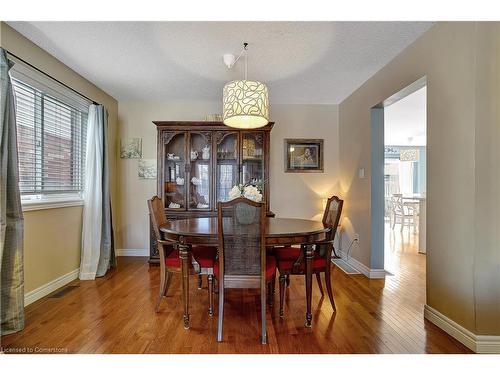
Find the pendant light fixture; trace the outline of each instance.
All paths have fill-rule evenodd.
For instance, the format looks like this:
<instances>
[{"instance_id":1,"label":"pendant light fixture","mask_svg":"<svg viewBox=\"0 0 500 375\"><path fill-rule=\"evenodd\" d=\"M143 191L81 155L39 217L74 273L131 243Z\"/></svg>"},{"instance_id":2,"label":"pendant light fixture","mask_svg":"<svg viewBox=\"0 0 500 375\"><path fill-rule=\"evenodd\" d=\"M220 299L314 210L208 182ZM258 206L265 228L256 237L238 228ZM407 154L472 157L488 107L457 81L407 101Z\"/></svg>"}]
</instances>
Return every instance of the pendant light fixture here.
<instances>
[{"instance_id":1,"label":"pendant light fixture","mask_svg":"<svg viewBox=\"0 0 500 375\"><path fill-rule=\"evenodd\" d=\"M269 108L268 91L267 87L264 83L257 81L251 81L247 80L247 69L248 65L247 56L247 51L248 43L243 43L243 49L239 56L235 59L233 55L224 55L223 58L228 68L232 68L242 55L245 54L245 73L244 80L236 80L226 83L223 90L223 123L230 127L244 129L250 129L259 128L267 125L269 121Z\"/></svg>"}]
</instances>

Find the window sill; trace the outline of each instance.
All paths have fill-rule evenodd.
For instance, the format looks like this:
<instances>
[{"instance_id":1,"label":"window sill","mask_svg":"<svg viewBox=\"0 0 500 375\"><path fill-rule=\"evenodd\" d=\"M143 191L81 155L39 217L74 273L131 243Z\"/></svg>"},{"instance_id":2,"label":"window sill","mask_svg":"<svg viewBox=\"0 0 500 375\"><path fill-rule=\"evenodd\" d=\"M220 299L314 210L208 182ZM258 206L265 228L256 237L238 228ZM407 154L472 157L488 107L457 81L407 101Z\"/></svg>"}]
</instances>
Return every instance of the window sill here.
<instances>
[{"instance_id":1,"label":"window sill","mask_svg":"<svg viewBox=\"0 0 500 375\"><path fill-rule=\"evenodd\" d=\"M22 212L31 211L41 210L48 209L54 209L59 208L79 206L83 206L84 202L82 199L74 199L70 200L53 200L47 201L39 200L41 201L28 202L22 203Z\"/></svg>"}]
</instances>

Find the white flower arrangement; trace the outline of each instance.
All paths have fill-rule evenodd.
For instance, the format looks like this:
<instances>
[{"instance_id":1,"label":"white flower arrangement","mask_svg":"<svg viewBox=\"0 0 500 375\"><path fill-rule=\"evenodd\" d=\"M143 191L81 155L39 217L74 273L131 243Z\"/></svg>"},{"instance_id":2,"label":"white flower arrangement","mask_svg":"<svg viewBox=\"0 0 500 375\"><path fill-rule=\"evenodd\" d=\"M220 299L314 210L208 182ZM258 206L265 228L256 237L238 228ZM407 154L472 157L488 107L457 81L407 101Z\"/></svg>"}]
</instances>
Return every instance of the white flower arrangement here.
<instances>
[{"instance_id":1,"label":"white flower arrangement","mask_svg":"<svg viewBox=\"0 0 500 375\"><path fill-rule=\"evenodd\" d=\"M258 202L262 202L262 194L256 186L243 184L233 186L229 193L229 199L232 200L239 197L244 197L253 201Z\"/></svg>"}]
</instances>

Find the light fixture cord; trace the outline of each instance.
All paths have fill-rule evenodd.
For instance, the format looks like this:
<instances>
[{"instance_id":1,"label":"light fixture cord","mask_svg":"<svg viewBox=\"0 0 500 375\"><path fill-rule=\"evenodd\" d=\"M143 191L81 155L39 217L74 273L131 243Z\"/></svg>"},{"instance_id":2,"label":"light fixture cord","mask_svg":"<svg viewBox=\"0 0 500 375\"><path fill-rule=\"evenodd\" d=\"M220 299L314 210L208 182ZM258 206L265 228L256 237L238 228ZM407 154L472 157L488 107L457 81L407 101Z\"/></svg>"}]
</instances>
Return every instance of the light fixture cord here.
<instances>
[{"instance_id":1,"label":"light fixture cord","mask_svg":"<svg viewBox=\"0 0 500 375\"><path fill-rule=\"evenodd\" d=\"M245 42L243 45L243 46L245 53L245 81L247 80L248 62L248 50L247 52L248 43Z\"/></svg>"}]
</instances>

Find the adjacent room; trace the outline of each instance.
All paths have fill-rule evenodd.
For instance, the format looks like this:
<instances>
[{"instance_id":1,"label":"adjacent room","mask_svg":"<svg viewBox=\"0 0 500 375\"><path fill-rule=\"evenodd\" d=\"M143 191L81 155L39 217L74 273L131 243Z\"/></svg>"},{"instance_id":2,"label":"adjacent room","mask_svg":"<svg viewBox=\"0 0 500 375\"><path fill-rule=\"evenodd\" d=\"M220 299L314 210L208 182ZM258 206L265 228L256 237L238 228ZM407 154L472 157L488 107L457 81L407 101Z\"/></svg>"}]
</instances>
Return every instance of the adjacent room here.
<instances>
[{"instance_id":1,"label":"adjacent room","mask_svg":"<svg viewBox=\"0 0 500 375\"><path fill-rule=\"evenodd\" d=\"M385 222L384 269L391 273L402 273L398 268L413 265L420 278L425 280L425 255L426 211L426 126L426 85L384 108L384 211Z\"/></svg>"},{"instance_id":2,"label":"adjacent room","mask_svg":"<svg viewBox=\"0 0 500 375\"><path fill-rule=\"evenodd\" d=\"M5 353L160 354L439 354L500 353L500 216L500 136L498 103L500 99L500 22L388 21L228 21L4 21L0 21L1 92L0 156L1 180L1 351Z\"/></svg>"}]
</instances>

